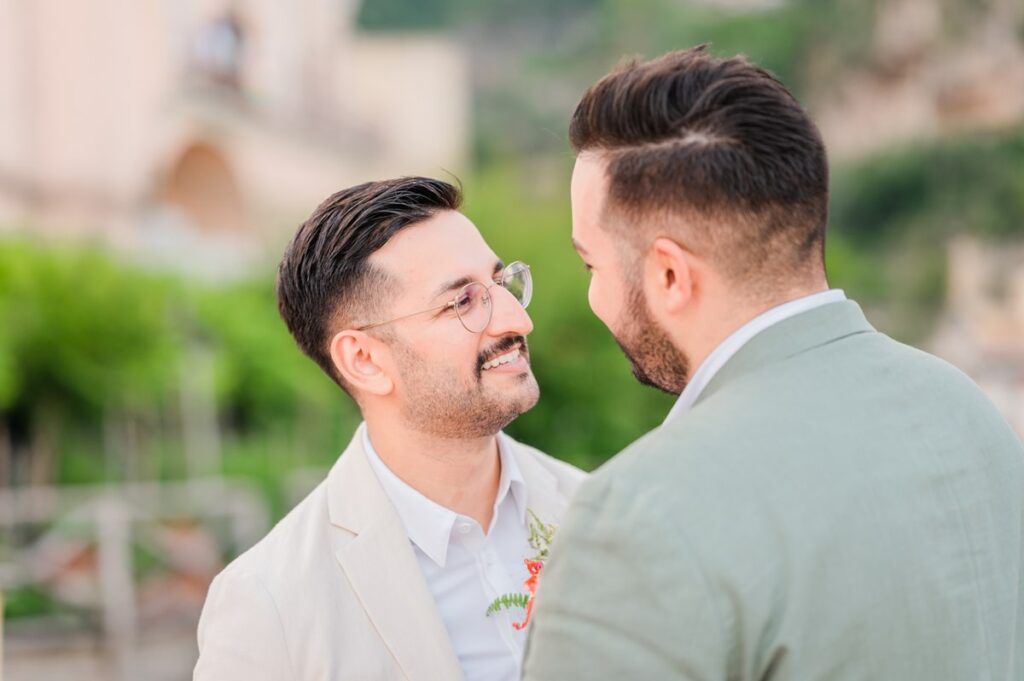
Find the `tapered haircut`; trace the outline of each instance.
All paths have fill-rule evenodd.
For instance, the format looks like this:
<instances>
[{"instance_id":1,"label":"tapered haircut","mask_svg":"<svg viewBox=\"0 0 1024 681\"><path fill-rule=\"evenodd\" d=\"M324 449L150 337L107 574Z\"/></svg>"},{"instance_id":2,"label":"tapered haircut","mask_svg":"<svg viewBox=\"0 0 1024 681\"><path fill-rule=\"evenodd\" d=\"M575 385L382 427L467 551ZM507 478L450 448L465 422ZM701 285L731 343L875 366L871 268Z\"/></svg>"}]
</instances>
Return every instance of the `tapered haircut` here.
<instances>
[{"instance_id":1,"label":"tapered haircut","mask_svg":"<svg viewBox=\"0 0 1024 681\"><path fill-rule=\"evenodd\" d=\"M375 316L386 313L398 286L394 277L369 263L368 259L402 229L429 219L441 211L458 210L462 202L461 190L447 182L421 177L408 177L398 179L365 183L342 190L328 197L300 226L285 251L278 270L277 293L280 314L301 350L312 359L342 388L352 393L335 369L328 346L334 333L347 327L376 321Z\"/></svg>"},{"instance_id":2,"label":"tapered haircut","mask_svg":"<svg viewBox=\"0 0 1024 681\"><path fill-rule=\"evenodd\" d=\"M822 271L828 199L828 167L825 149L817 128L790 92L773 75L742 57L715 58L702 46L673 52L647 62L628 62L596 83L582 97L571 120L569 135L575 153L596 152L607 161L607 198L602 213L602 227L620 232L640 250L653 238L652 226L696 252L709 256L732 280L756 281L759 286L782 284L809 271Z\"/></svg>"}]
</instances>

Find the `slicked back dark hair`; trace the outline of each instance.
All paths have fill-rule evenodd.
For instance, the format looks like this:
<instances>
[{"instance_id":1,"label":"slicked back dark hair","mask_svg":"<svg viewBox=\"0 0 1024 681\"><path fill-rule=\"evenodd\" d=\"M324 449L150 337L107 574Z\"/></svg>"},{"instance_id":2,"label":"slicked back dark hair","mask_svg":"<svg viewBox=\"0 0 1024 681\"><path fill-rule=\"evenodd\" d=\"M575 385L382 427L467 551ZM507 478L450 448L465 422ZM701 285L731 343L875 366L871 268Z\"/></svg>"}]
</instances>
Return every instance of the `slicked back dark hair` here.
<instances>
[{"instance_id":1,"label":"slicked back dark hair","mask_svg":"<svg viewBox=\"0 0 1024 681\"><path fill-rule=\"evenodd\" d=\"M328 197L300 227L286 249L278 270L277 293L280 314L300 348L346 391L351 392L334 367L329 350L330 335L351 322L371 323L369 316L382 312L382 306L394 291L395 282L387 273L370 265L368 259L402 229L431 218L441 211L458 210L462 202L461 190L447 182L421 177L407 177L398 179L365 183L342 190Z\"/></svg>"},{"instance_id":2,"label":"slicked back dark hair","mask_svg":"<svg viewBox=\"0 0 1024 681\"><path fill-rule=\"evenodd\" d=\"M577 153L599 151L607 161L608 196L604 209L606 227L624 229L638 240L646 218L666 218L670 224L682 224L691 248L704 248L734 280L757 272L761 286L766 277L784 285L796 269L821 271L828 202L828 169L825 149L817 129L799 103L774 76L742 57L715 58L703 46L673 52L651 61L627 63L589 88L578 105L570 125L570 142Z\"/></svg>"}]
</instances>

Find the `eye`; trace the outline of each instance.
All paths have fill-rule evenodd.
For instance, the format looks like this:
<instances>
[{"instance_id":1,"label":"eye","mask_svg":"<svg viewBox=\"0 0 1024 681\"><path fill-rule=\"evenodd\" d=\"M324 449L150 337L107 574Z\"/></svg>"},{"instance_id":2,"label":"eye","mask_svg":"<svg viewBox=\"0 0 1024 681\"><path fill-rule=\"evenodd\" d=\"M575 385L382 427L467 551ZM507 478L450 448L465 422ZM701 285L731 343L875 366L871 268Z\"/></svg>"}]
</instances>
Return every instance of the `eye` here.
<instances>
[{"instance_id":1,"label":"eye","mask_svg":"<svg viewBox=\"0 0 1024 681\"><path fill-rule=\"evenodd\" d=\"M458 295L458 297L453 301L452 308L454 311L461 313L468 311L472 307L473 301L473 295L472 291L464 291Z\"/></svg>"},{"instance_id":2,"label":"eye","mask_svg":"<svg viewBox=\"0 0 1024 681\"><path fill-rule=\"evenodd\" d=\"M592 266L585 262L583 262L583 266L584 270L588 273L592 273L593 269Z\"/></svg>"}]
</instances>

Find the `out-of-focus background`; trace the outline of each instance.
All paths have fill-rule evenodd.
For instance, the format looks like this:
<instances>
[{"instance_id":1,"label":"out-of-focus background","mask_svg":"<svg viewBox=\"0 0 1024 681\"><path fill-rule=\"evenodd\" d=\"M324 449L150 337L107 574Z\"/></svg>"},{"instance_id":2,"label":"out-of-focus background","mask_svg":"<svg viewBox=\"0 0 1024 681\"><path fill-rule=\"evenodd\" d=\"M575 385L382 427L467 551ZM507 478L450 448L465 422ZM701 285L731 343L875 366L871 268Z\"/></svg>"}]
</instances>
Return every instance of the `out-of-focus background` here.
<instances>
[{"instance_id":1,"label":"out-of-focus background","mask_svg":"<svg viewBox=\"0 0 1024 681\"><path fill-rule=\"evenodd\" d=\"M210 578L312 488L346 444L358 420L356 409L295 347L277 315L272 283L278 257L300 221L331 191L360 181L412 173L463 180L469 214L501 256L531 262L536 282L531 348L543 400L509 429L513 435L588 469L661 421L672 399L635 384L617 347L586 306L587 279L569 244L567 120L584 88L628 55L648 56L709 41L717 54L745 53L777 73L812 111L830 148L834 180L828 262L832 283L860 301L881 330L950 359L979 382L1019 432L1024 432L1024 5L1018 0L566 0L0 0L0 583L5 603L3 645L5 679L187 679L195 659L194 629Z\"/></svg>"}]
</instances>

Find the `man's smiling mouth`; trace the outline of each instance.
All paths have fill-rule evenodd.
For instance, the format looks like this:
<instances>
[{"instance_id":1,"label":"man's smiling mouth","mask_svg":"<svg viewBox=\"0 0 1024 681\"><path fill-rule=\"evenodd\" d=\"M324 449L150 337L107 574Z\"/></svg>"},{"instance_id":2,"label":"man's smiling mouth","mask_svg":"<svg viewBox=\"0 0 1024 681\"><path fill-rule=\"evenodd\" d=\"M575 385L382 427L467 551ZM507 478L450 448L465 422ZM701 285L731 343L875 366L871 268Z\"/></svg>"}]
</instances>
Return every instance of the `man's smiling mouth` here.
<instances>
[{"instance_id":1,"label":"man's smiling mouth","mask_svg":"<svg viewBox=\"0 0 1024 681\"><path fill-rule=\"evenodd\" d=\"M481 366L484 371L498 367L498 366L512 362L518 359L521 355L520 347L519 349L518 347L506 353L498 356Z\"/></svg>"}]
</instances>

